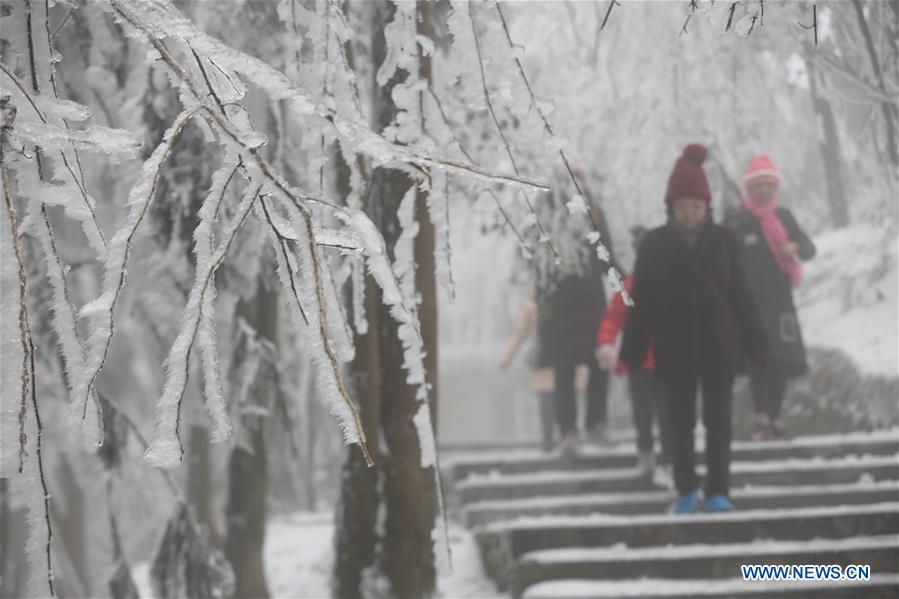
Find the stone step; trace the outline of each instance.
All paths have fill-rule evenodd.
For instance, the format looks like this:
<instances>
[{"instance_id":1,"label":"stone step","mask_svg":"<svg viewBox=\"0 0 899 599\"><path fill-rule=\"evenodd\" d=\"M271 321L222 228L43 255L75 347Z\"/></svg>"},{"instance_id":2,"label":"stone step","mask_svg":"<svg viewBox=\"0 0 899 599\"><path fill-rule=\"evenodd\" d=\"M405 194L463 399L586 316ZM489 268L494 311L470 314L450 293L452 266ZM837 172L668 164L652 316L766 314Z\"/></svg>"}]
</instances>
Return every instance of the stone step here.
<instances>
[{"instance_id":1,"label":"stone step","mask_svg":"<svg viewBox=\"0 0 899 599\"><path fill-rule=\"evenodd\" d=\"M739 511L718 514L700 513L689 515L660 514L633 516L605 516L544 517L509 521L487 527L478 532L477 537L487 571L500 576L503 569L523 555L536 551L569 547L608 547L621 545L630 548L673 545L728 543L749 543L757 539L805 541L818 537L829 538L899 534L899 501L870 505Z\"/></svg>"},{"instance_id":2,"label":"stone step","mask_svg":"<svg viewBox=\"0 0 899 599\"><path fill-rule=\"evenodd\" d=\"M646 579L618 581L566 580L544 582L531 586L524 592L524 599L626 599L631 598L652 599L688 599L709 597L806 599L810 597L830 599L867 599L899 597L899 574L872 574L869 580L809 580L748 582L740 578L717 580L700 579L696 580Z\"/></svg>"},{"instance_id":3,"label":"stone step","mask_svg":"<svg viewBox=\"0 0 899 599\"><path fill-rule=\"evenodd\" d=\"M659 488L635 469L608 469L596 471L546 471L523 474L501 475L472 475L454 486L463 503L488 500L559 496L589 493L602 493L651 490ZM764 462L733 462L731 470L731 486L756 485L800 485L848 483L858 481L861 477L872 480L899 480L899 454L884 456L852 456L834 459L798 459ZM700 466L696 469L701 477L704 468Z\"/></svg>"},{"instance_id":4,"label":"stone step","mask_svg":"<svg viewBox=\"0 0 899 599\"><path fill-rule=\"evenodd\" d=\"M667 579L731 579L740 575L740 566L752 564L837 564L843 566L854 564L869 565L872 573L881 574L899 572L899 537L895 534L871 537L855 537L840 539L815 539L811 541L758 541L753 543L686 545L662 547L628 548L611 547L594 549L577 548L537 551L525 555L513 566L509 579L510 589L514 597L520 597L525 589L539 582L565 579L624 580L653 577Z\"/></svg>"},{"instance_id":5,"label":"stone step","mask_svg":"<svg viewBox=\"0 0 899 599\"><path fill-rule=\"evenodd\" d=\"M549 454L533 450L459 452L448 455L444 462L452 461L453 480L461 480L472 474L485 474L491 472L511 474L545 470L583 470L632 467L636 465L636 455L633 443L601 448L585 446L582 452L574 457L564 457L557 453ZM869 432L842 435L806 436L788 440L760 441L737 441L732 444L732 460L739 461L780 460L792 458L833 458L850 455L877 454L894 454L899 452L899 430L889 429ZM698 461L703 460L703 447L697 447Z\"/></svg>"},{"instance_id":6,"label":"stone step","mask_svg":"<svg viewBox=\"0 0 899 599\"><path fill-rule=\"evenodd\" d=\"M583 515L598 513L622 515L631 514L656 514L668 511L675 498L673 491L659 490L642 492L574 495L505 500L484 501L467 504L464 508L465 521L469 527L481 527L490 523L522 517L534 517L544 515ZM731 498L738 510L789 508L822 506L851 505L899 501L899 480L885 480L875 482L826 485L786 486L751 486L732 489Z\"/></svg>"}]
</instances>

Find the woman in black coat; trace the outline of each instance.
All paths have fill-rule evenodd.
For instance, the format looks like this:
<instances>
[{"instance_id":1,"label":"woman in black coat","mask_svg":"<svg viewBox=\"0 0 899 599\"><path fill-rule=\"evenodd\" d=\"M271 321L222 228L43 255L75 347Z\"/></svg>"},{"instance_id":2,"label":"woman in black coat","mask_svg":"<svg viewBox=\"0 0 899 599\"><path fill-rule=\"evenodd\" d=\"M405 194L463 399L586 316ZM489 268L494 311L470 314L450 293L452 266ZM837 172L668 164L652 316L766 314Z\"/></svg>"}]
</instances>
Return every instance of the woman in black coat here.
<instances>
[{"instance_id":1,"label":"woman in black coat","mask_svg":"<svg viewBox=\"0 0 899 599\"><path fill-rule=\"evenodd\" d=\"M727 511L733 508L728 500L731 429L732 386L735 375L748 363L759 364L765 361L764 332L742 264L739 245L732 232L712 222L708 208L711 198L702 164L708 152L702 145L687 145L670 176L665 199L669 214L668 224L648 232L639 250L634 273L634 308L627 320L620 358L632 368L642 364L650 338L654 346L657 374L668 389L675 485L680 496L674 510L680 513L696 512L701 504L694 466L694 430L696 418L696 393L702 387L707 469L704 510Z\"/></svg>"},{"instance_id":2,"label":"woman in black coat","mask_svg":"<svg viewBox=\"0 0 899 599\"><path fill-rule=\"evenodd\" d=\"M724 222L735 234L742 247L742 253L751 288L756 297L772 353L765 369L751 375L751 389L755 413L752 438L761 439L786 437L779 420L787 379L807 372L806 355L792 294L793 285L798 285L801 278L800 260L808 260L815 256L815 246L803 231L790 211L777 206L776 195L779 179L778 169L767 156L758 156L750 163L743 178L748 194L742 207L728 215Z\"/></svg>"}]
</instances>

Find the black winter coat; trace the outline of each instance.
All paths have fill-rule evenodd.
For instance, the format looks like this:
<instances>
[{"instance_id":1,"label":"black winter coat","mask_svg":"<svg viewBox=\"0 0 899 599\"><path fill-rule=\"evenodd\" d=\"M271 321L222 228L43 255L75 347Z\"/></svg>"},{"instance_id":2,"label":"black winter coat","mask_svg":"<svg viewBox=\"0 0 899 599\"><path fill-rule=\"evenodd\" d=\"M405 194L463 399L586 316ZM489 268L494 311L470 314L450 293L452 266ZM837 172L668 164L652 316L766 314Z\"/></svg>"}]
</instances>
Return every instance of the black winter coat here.
<instances>
[{"instance_id":1,"label":"black winter coat","mask_svg":"<svg viewBox=\"0 0 899 599\"><path fill-rule=\"evenodd\" d=\"M770 347L770 364L778 368L787 376L797 376L807 371L806 355L792 294L792 283L789 276L781 270L764 236L758 219L744 207L727 214L724 224L734 232L741 245L744 266L760 312ZM790 210L778 207L777 214L792 241L799 245L798 256L801 260L808 260L815 256L816 250L812 240L801 230Z\"/></svg>"},{"instance_id":2,"label":"black winter coat","mask_svg":"<svg viewBox=\"0 0 899 599\"><path fill-rule=\"evenodd\" d=\"M633 308L628 315L621 350L621 360L633 368L643 364L650 335L654 345L657 374L662 377L678 373L736 373L744 370L747 364L760 365L766 360L766 341L759 314L742 265L739 244L731 231L708 221L691 248L671 223L648 232L639 249L634 272Z\"/></svg>"},{"instance_id":3,"label":"black winter coat","mask_svg":"<svg viewBox=\"0 0 899 599\"><path fill-rule=\"evenodd\" d=\"M606 308L606 301L602 278L605 267L592 255L585 273L566 275L549 289L538 292L538 331L540 343L537 367L555 366L561 364L586 364L594 360L596 334Z\"/></svg>"}]
</instances>

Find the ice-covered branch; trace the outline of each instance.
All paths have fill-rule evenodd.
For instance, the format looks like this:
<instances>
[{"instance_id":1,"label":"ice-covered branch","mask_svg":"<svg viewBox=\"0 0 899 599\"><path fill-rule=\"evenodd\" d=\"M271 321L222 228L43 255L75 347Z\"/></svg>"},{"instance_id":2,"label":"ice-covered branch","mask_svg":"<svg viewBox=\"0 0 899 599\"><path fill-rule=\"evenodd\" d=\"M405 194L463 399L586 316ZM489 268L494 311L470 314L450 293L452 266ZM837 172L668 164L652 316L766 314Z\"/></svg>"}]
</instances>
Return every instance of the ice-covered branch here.
<instances>
[{"instance_id":1,"label":"ice-covered branch","mask_svg":"<svg viewBox=\"0 0 899 599\"><path fill-rule=\"evenodd\" d=\"M632 306L633 302L623 285L622 279L620 274L611 262L611 255L602 238L599 226L592 212L588 210L587 214L593 229L590 235L590 241L594 244L597 257L603 262L609 265L606 275L614 290L620 293L626 305ZM555 134L545 114L537 101L532 87L519 58L514 55L514 60L521 78L530 96L532 105L543 122L545 130L551 136L555 138ZM577 194L583 198L584 194L564 150L559 147L559 154ZM514 44L506 21L499 2L495 2L495 6L500 19L505 36L510 47L514 49Z\"/></svg>"},{"instance_id":2,"label":"ice-covered branch","mask_svg":"<svg viewBox=\"0 0 899 599\"><path fill-rule=\"evenodd\" d=\"M213 280L215 273L224 261L237 235L250 213L262 189L261 183L246 191L227 230L226 237L212 254L211 249L211 216L215 209L214 203L224 197L230 177L226 180L223 174L227 169L217 172L217 179L201 210L201 222L195 235L197 259L196 275L182 319L182 325L166 360L166 380L158 406L156 424L150 448L144 454L145 461L153 466L168 467L181 463L184 451L180 435L181 410L190 370L190 352L200 337L201 353L207 352L206 377L207 407L215 423L212 434L213 440L222 441L230 435L230 425L226 414L217 371L214 331L204 330L203 318L211 319L215 289Z\"/></svg>"},{"instance_id":3,"label":"ice-covered branch","mask_svg":"<svg viewBox=\"0 0 899 599\"><path fill-rule=\"evenodd\" d=\"M496 114L488 87L479 37L472 13L471 3L466 3L467 11L477 57L483 93L488 110L497 131L502 141L507 155L515 173L519 175L520 171L512 153L511 148ZM562 260L552 241L537 217L533 204L526 193L522 193L529 209L541 235L541 240L546 240L551 251L556 260Z\"/></svg>"},{"instance_id":4,"label":"ice-covered branch","mask_svg":"<svg viewBox=\"0 0 899 599\"><path fill-rule=\"evenodd\" d=\"M141 175L129 193L127 204L130 208L126 223L113 237L103 258L104 266L103 290L100 296L83 306L81 316L102 315L92 327L92 332L88 340L88 352L85 371L79 376L75 385L76 394L71 404L73 409L70 418L83 420L86 415L86 405L96 379L103 367L114 332L114 317L115 307L125 282L126 270L132 242L155 196L162 165L170 154L176 138L199 109L185 110L176 118L173 124L165 133L162 141L144 163Z\"/></svg>"},{"instance_id":5,"label":"ice-covered branch","mask_svg":"<svg viewBox=\"0 0 899 599\"><path fill-rule=\"evenodd\" d=\"M367 126L348 119L313 96L282 73L260 60L236 50L201 31L166 0L143 0L139 1L107 0L121 17L144 34L159 51L162 38L171 37L194 49L202 56L214 56L223 67L241 74L249 81L263 90L274 100L287 100L292 108L300 115L316 116L331 124L342 141L379 164L398 162L434 167L465 175L484 179L492 183L507 184L544 191L550 188L545 184L522 177L491 172L476 166L427 155L410 147L390 143ZM181 78L187 74L179 66L176 72ZM199 91L193 83L194 93Z\"/></svg>"},{"instance_id":6,"label":"ice-covered branch","mask_svg":"<svg viewBox=\"0 0 899 599\"><path fill-rule=\"evenodd\" d=\"M25 260L16 212L11 194L10 183L6 166L0 159L0 178L2 182L5 209L10 226L10 232L18 269L19 301L19 331L23 357L21 377L21 401L19 415L19 439L20 445L18 471L23 473L27 439L25 428L28 399L30 398L36 428L35 443L35 465L43 493L43 513L47 534L46 550L47 582L51 596L55 597L51 552L52 530L49 503L50 496L44 471L42 448L43 427L37 397L37 388L35 368L35 349L30 327L27 303L27 278ZM4 150L0 150L1 158Z\"/></svg>"}]
</instances>

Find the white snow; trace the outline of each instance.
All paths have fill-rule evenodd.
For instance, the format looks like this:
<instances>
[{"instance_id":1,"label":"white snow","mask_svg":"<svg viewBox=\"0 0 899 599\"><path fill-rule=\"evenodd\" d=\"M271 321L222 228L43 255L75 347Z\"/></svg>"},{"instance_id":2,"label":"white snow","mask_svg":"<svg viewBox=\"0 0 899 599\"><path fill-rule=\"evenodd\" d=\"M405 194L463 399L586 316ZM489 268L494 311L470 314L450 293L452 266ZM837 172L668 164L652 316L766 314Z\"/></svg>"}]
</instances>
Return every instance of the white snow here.
<instances>
[{"instance_id":1,"label":"white snow","mask_svg":"<svg viewBox=\"0 0 899 599\"><path fill-rule=\"evenodd\" d=\"M825 233L814 238L817 249L817 257L804 265L804 279L796 294L799 316L806 345L833 348L845 352L863 373L892 377L899 376L897 345L899 322L897 315L897 245L895 235L886 228L861 224L845 229Z\"/></svg>"},{"instance_id":2,"label":"white snow","mask_svg":"<svg viewBox=\"0 0 899 599\"><path fill-rule=\"evenodd\" d=\"M500 474L495 471L485 474L471 474L455 486L460 489L472 488L527 485L544 483L548 485L573 482L583 482L626 479L637 477L637 470L633 468L617 469L578 471L551 470L528 473ZM732 474L747 473L819 470L871 467L899 466L899 454L881 455L869 455L852 455L829 459L817 457L809 459L803 458L794 458L756 462L736 462L731 465ZM697 472L701 474L705 471L703 465L697 465Z\"/></svg>"},{"instance_id":3,"label":"white snow","mask_svg":"<svg viewBox=\"0 0 899 599\"><path fill-rule=\"evenodd\" d=\"M826 539L818 538L806 541L786 541L764 540L745 543L727 543L676 545L634 548L618 546L595 548L567 548L535 551L526 554L521 558L521 562L554 563L565 563L585 561L603 561L678 560L703 557L714 558L745 556L747 561L755 556L762 556L775 553L779 554L800 553L811 551L816 553L835 552L880 548L894 548L899 540L899 535L879 535L875 536L861 536L838 539Z\"/></svg>"},{"instance_id":4,"label":"white snow","mask_svg":"<svg viewBox=\"0 0 899 599\"><path fill-rule=\"evenodd\" d=\"M464 508L469 513L488 511L526 509L551 509L578 506L593 506L600 510L605 505L611 505L641 503L653 503L669 500L674 492L668 491L636 492L584 494L499 500L486 500L469 503ZM843 493L894 489L899 495L899 480L881 480L863 484L857 483L850 483L826 485L795 485L747 486L731 489L730 498L738 502L742 499L770 497L770 498L801 495L810 495L823 496Z\"/></svg>"},{"instance_id":5,"label":"white snow","mask_svg":"<svg viewBox=\"0 0 899 599\"><path fill-rule=\"evenodd\" d=\"M329 512L297 512L292 514L274 517L268 523L264 553L269 589L273 597L318 598L331 596L330 579L333 567L334 515ZM450 522L449 538L453 557L452 572L438 559L438 597L453 598L472 597L485 598L502 596L483 573L476 543L472 533L457 523Z\"/></svg>"},{"instance_id":6,"label":"white snow","mask_svg":"<svg viewBox=\"0 0 899 599\"><path fill-rule=\"evenodd\" d=\"M899 502L884 502L871 504L772 509L740 510L724 513L696 513L687 517L677 514L613 515L597 513L586 515L553 515L534 517L523 517L489 525L483 529L491 532L513 529L519 530L548 528L555 529L563 528L616 527L682 525L691 523L708 522L726 523L730 522L772 520L786 520L828 516L834 517L899 511Z\"/></svg>"},{"instance_id":7,"label":"white snow","mask_svg":"<svg viewBox=\"0 0 899 599\"><path fill-rule=\"evenodd\" d=\"M705 580L650 579L645 578L623 581L565 580L542 582L529 587L523 595L524 599L547 599L552 598L583 599L594 599L602 597L613 597L618 598L652 596L702 596L717 597L751 591L752 593L782 589L808 589L810 597L816 591L844 586L871 585L899 585L899 574L872 574L870 581L841 581L837 580L819 581L756 581L749 583L741 579Z\"/></svg>"}]
</instances>

